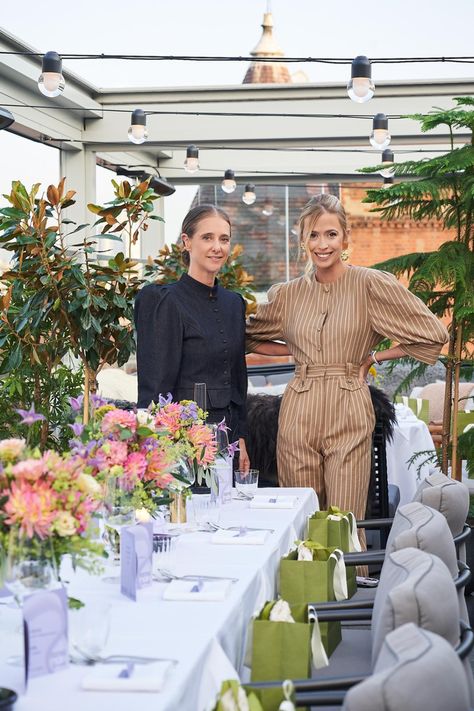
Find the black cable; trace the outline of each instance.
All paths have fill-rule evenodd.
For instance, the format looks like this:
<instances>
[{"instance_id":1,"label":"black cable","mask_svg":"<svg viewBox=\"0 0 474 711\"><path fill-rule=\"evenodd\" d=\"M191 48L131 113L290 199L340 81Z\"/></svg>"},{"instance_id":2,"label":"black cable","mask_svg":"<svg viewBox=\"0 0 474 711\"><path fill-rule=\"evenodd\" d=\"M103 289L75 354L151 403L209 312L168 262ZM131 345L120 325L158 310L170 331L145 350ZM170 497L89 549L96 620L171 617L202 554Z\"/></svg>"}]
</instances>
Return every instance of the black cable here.
<instances>
[{"instance_id":1,"label":"black cable","mask_svg":"<svg viewBox=\"0 0 474 711\"><path fill-rule=\"evenodd\" d=\"M264 57L242 56L212 56L190 55L149 55L127 54L95 54L59 53L62 59L79 60L89 59L94 60L104 60L157 61L183 61L206 62L239 62L284 63L316 63L342 65L351 65L354 58L294 57ZM474 63L474 57L470 56L438 56L434 57L382 57L369 59L373 64L442 63ZM44 53L32 51L14 51L2 50L0 55L23 56L34 56L42 58Z\"/></svg>"}]
</instances>

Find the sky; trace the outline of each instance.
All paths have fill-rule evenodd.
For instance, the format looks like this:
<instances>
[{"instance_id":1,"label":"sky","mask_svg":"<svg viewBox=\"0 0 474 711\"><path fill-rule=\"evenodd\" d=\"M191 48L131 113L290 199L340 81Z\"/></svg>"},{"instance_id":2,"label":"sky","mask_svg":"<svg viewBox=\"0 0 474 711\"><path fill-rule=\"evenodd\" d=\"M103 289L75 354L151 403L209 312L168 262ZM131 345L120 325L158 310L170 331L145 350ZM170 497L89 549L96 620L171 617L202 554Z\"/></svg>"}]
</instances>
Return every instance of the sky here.
<instances>
[{"instance_id":1,"label":"sky","mask_svg":"<svg viewBox=\"0 0 474 711\"><path fill-rule=\"evenodd\" d=\"M2 2L0 27L42 52L53 50L63 53L106 53L247 56L260 39L263 14L267 8L267 0L186 0L135 2L128 0L82 0L74 5L62 5L53 10L37 0L22 0L20 12L16 3ZM472 31L474 23L474 0L340 0L324 3L320 0L271 0L275 36L287 57L353 57L359 54L375 57L469 56L474 54ZM99 88L189 86L240 84L247 68L245 63L133 62L102 60L67 61L63 65ZM58 151L34 144L24 150L24 140L2 130L0 134L0 194L6 191L13 177L32 183L38 181L48 184L59 177ZM474 78L474 64L430 64L373 65L373 81L453 78ZM311 82L348 82L350 67L319 64L291 64L290 71L304 70ZM105 177L100 173L98 183L98 200L105 197Z\"/></svg>"}]
</instances>

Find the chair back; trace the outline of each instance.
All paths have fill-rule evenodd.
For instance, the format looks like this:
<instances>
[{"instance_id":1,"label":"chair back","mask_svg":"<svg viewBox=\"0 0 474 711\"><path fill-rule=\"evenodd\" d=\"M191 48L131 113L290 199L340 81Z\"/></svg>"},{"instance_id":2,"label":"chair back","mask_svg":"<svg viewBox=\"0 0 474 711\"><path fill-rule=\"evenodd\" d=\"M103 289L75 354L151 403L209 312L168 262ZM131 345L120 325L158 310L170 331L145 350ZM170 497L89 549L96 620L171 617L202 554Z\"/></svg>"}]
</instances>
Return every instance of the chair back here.
<instances>
[{"instance_id":1,"label":"chair back","mask_svg":"<svg viewBox=\"0 0 474 711\"><path fill-rule=\"evenodd\" d=\"M343 708L347 711L417 711L424 708L433 711L468 711L470 707L469 687L463 665L448 642L440 636L425 629L421 629L412 623L407 623L389 633L383 643L374 666L374 673L366 680L349 690L345 698Z\"/></svg>"},{"instance_id":2,"label":"chair back","mask_svg":"<svg viewBox=\"0 0 474 711\"><path fill-rule=\"evenodd\" d=\"M372 621L372 666L374 666L386 637L391 631L408 622L412 622L418 626L441 635L453 648L458 644L460 636L460 617L457 591L450 572L444 563L435 555L413 548L404 548L386 556L374 602Z\"/></svg>"},{"instance_id":3,"label":"chair back","mask_svg":"<svg viewBox=\"0 0 474 711\"><path fill-rule=\"evenodd\" d=\"M467 486L461 482L450 478L440 472L426 478L420 485L415 493L413 500L424 504L441 512L446 519L453 536L457 536L462 532L468 514L469 506L469 491Z\"/></svg>"}]
</instances>

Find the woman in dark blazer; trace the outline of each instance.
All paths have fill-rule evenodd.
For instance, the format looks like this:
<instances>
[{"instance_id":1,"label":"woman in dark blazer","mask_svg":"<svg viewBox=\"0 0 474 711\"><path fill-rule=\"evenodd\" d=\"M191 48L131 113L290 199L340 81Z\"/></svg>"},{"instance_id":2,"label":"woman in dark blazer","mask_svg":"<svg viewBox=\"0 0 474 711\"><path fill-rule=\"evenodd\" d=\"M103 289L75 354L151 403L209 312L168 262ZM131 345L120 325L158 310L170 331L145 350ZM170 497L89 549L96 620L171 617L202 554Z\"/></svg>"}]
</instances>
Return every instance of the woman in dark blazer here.
<instances>
[{"instance_id":1,"label":"woman in dark blazer","mask_svg":"<svg viewBox=\"0 0 474 711\"><path fill-rule=\"evenodd\" d=\"M247 429L246 403L247 387L247 376L245 360L245 302L241 296L220 286L216 277L230 253L231 225L226 212L212 205L199 205L189 211L182 224L183 253L188 270L176 283L166 285L152 284L143 287L137 296L135 304L135 320L137 336L138 407L143 408L170 391L174 400L193 399L195 383L207 383L208 422L220 422L225 416L230 441L239 440L239 467L245 471L250 465L245 444Z\"/></svg>"}]
</instances>

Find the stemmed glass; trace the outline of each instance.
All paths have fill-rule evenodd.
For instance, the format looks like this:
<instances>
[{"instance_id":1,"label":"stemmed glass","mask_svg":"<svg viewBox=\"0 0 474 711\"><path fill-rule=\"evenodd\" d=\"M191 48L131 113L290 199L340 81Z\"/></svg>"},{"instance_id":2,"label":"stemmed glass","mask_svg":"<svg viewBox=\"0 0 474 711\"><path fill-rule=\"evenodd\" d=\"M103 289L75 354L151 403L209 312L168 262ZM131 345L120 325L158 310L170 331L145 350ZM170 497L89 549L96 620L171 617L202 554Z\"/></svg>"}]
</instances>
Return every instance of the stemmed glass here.
<instances>
[{"instance_id":1,"label":"stemmed glass","mask_svg":"<svg viewBox=\"0 0 474 711\"><path fill-rule=\"evenodd\" d=\"M120 477L110 476L107 480L105 486L105 492L103 504L103 515L106 532L106 537L109 543L113 556L113 565L120 565L120 531L124 526L133 525L136 520L135 509L133 505L133 490L126 487ZM118 576L117 577L103 579L108 582L119 582Z\"/></svg>"}]
</instances>

